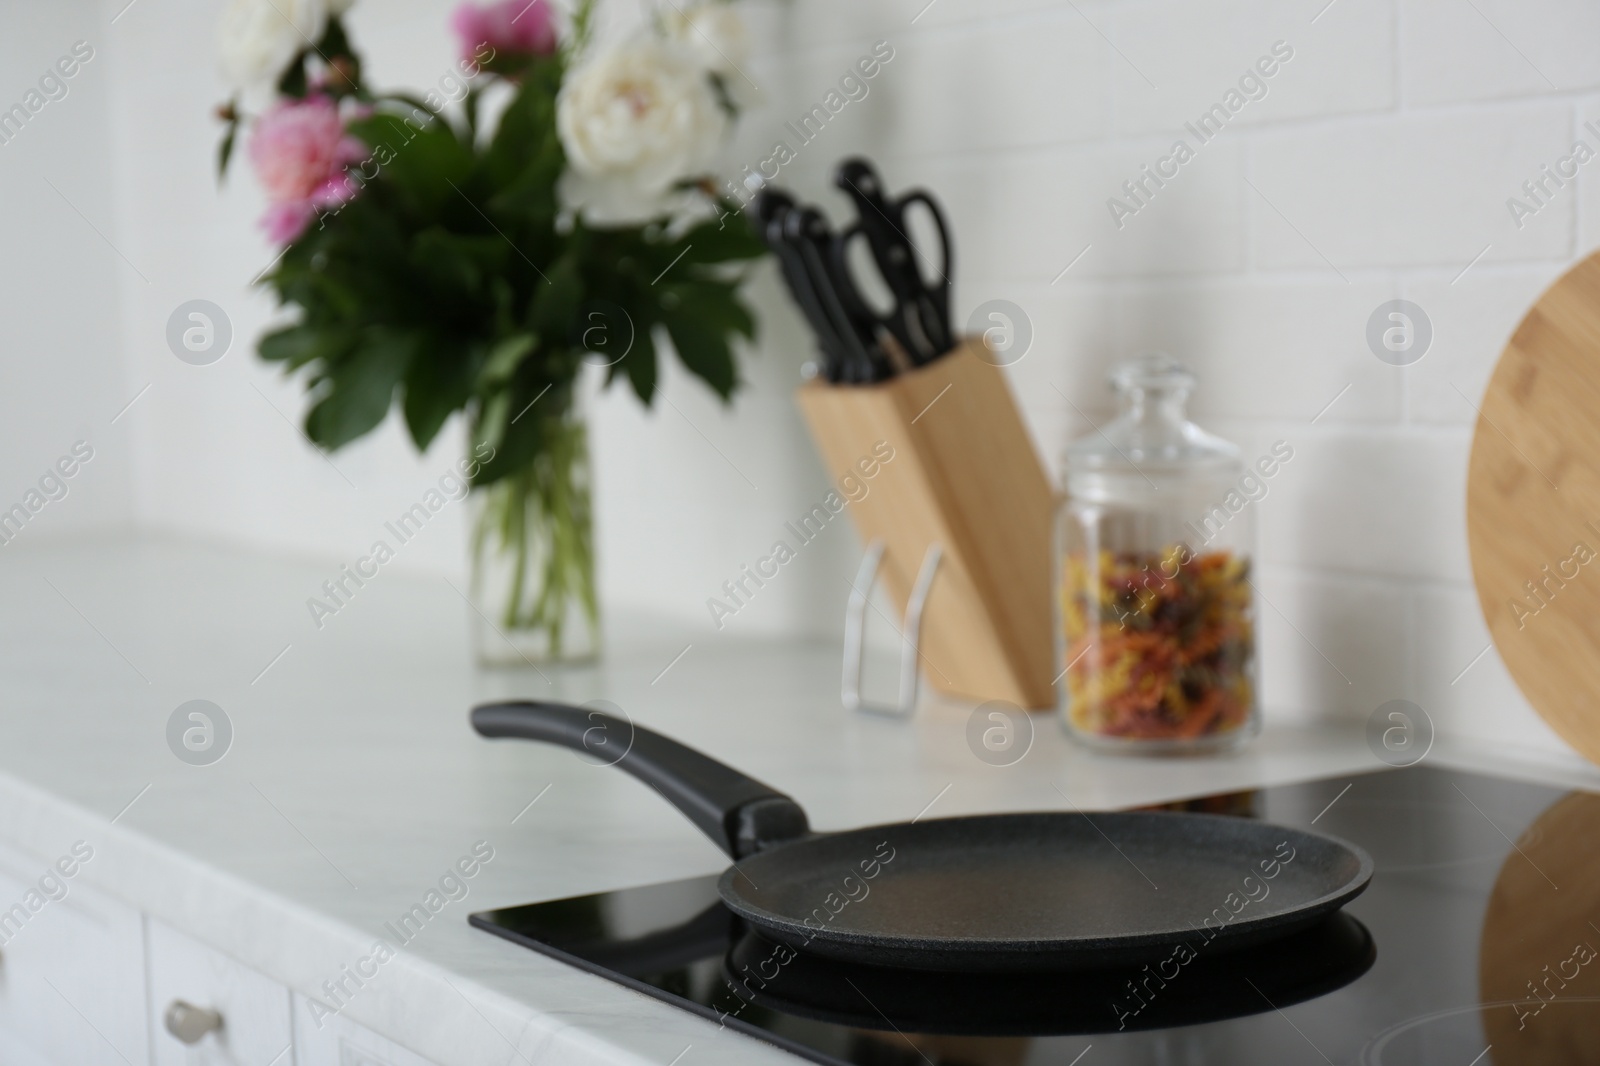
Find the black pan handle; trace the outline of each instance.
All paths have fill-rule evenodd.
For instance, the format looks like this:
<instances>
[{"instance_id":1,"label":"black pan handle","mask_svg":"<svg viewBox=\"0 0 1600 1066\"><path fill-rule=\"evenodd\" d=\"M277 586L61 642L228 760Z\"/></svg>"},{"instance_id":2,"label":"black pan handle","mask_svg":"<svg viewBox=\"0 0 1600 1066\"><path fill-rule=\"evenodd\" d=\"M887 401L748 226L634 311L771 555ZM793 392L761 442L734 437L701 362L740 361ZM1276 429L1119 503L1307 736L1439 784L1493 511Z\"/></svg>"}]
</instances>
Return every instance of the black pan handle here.
<instances>
[{"instance_id":1,"label":"black pan handle","mask_svg":"<svg viewBox=\"0 0 1600 1066\"><path fill-rule=\"evenodd\" d=\"M556 703L517 701L480 705L471 711L472 728L485 737L513 737L546 742L588 753L627 772L656 790L735 861L775 844L809 835L808 821L804 811L793 799L691 748L645 728L596 710Z\"/></svg>"}]
</instances>

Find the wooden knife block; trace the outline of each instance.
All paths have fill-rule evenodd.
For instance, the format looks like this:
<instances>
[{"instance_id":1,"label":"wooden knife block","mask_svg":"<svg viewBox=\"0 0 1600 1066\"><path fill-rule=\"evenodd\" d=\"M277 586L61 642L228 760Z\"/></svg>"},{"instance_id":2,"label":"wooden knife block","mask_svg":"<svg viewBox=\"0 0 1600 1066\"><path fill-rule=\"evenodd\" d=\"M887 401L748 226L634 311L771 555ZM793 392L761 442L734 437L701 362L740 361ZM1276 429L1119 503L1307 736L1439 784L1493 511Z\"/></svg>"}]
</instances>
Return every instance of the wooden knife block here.
<instances>
[{"instance_id":1,"label":"wooden knife block","mask_svg":"<svg viewBox=\"0 0 1600 1066\"><path fill-rule=\"evenodd\" d=\"M864 541L882 538L887 546L879 577L902 613L927 548L936 541L944 552L924 611L921 640L923 675L942 691L977 700L1001 699L1032 709L1054 706L1054 621L1051 548L1056 497L1024 427L1002 371L982 357L984 341L974 336L938 361L876 385L836 385L817 379L800 387L796 398L827 468L836 482L850 474L867 486L867 496L846 508ZM864 479L858 465L882 440L894 448L894 456L871 480Z\"/></svg>"}]
</instances>

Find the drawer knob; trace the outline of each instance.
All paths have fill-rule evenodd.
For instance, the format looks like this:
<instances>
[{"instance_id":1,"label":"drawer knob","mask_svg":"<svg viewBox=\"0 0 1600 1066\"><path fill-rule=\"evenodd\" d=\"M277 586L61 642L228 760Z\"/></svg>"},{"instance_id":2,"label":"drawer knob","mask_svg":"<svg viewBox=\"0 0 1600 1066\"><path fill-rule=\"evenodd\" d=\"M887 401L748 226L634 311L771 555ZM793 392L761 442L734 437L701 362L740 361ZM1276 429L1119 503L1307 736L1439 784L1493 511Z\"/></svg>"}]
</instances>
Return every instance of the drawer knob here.
<instances>
[{"instance_id":1,"label":"drawer knob","mask_svg":"<svg viewBox=\"0 0 1600 1066\"><path fill-rule=\"evenodd\" d=\"M222 1016L214 1010L199 1007L182 1000L174 1000L167 1008L164 1015L164 1026L170 1034L185 1045L192 1045L199 1042L207 1033L221 1029L223 1022Z\"/></svg>"}]
</instances>

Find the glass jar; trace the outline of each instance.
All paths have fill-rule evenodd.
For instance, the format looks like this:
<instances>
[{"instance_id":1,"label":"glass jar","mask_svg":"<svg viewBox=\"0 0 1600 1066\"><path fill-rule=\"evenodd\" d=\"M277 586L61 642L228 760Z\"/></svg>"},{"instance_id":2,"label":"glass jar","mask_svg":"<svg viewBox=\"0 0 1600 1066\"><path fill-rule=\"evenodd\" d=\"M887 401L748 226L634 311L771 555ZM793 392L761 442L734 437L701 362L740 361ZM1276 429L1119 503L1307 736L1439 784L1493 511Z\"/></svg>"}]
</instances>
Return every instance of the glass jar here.
<instances>
[{"instance_id":1,"label":"glass jar","mask_svg":"<svg viewBox=\"0 0 1600 1066\"><path fill-rule=\"evenodd\" d=\"M1060 705L1071 735L1092 747L1131 753L1181 753L1219 750L1244 742L1258 730L1253 568L1255 475L1244 476L1238 449L1187 421L1185 405L1196 379L1181 363L1155 353L1118 361L1108 376L1122 407L1115 420L1067 447L1064 497L1056 528L1057 643Z\"/></svg>"}]
</instances>

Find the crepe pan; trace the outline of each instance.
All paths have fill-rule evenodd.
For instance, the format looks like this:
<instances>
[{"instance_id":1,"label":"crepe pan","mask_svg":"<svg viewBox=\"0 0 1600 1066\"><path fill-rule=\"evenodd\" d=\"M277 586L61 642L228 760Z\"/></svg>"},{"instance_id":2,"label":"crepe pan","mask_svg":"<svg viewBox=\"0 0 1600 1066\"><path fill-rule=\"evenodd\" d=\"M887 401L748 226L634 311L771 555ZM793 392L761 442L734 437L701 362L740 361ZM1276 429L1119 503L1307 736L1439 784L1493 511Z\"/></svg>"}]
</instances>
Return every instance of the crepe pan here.
<instances>
[{"instance_id":1,"label":"crepe pan","mask_svg":"<svg viewBox=\"0 0 1600 1066\"><path fill-rule=\"evenodd\" d=\"M1100 965L1168 956L1175 944L1202 936L1209 952L1224 951L1302 929L1362 892L1373 873L1372 859L1356 846L1325 835L1242 818L1161 811L1059 812L978 815L815 833L801 807L788 796L672 739L599 711L553 703L513 702L478 706L470 718L480 735L537 740L592 754L650 785L734 860L717 885L727 907L767 938L817 956L873 965L937 971L1024 971Z\"/></svg>"},{"instance_id":2,"label":"crepe pan","mask_svg":"<svg viewBox=\"0 0 1600 1066\"><path fill-rule=\"evenodd\" d=\"M1223 952L1196 945L1194 958L1181 966L1164 958L1155 968L1134 963L1051 972L922 973L849 964L776 948L757 933L747 933L727 949L721 978L734 996L782 1013L865 1030L968 1036L1036 1036L1140 1031L1194 1025L1282 1009L1341 989L1369 971L1377 955L1371 932L1346 912L1320 917L1309 927L1262 944ZM1136 998L1130 987L1147 994Z\"/></svg>"}]
</instances>

